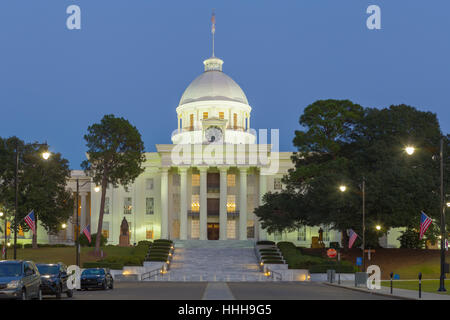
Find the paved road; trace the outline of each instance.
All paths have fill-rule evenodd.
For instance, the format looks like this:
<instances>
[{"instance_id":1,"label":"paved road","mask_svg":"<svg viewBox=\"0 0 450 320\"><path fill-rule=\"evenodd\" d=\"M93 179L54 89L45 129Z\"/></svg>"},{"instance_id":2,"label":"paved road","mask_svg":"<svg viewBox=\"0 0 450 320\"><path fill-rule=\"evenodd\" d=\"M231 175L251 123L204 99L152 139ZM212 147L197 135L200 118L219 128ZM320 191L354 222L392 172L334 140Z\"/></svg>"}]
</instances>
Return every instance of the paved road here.
<instances>
[{"instance_id":1,"label":"paved road","mask_svg":"<svg viewBox=\"0 0 450 320\"><path fill-rule=\"evenodd\" d=\"M241 300L245 299L250 300L333 300L337 299L352 300L373 300L388 299L390 298L377 295L324 285L319 283L284 283L280 282L274 283L245 282L223 283L191 282L131 282L125 283L115 283L115 289L105 291L99 290L79 291L75 292L73 299L76 300L184 300L221 299L228 300L232 299Z\"/></svg>"}]
</instances>

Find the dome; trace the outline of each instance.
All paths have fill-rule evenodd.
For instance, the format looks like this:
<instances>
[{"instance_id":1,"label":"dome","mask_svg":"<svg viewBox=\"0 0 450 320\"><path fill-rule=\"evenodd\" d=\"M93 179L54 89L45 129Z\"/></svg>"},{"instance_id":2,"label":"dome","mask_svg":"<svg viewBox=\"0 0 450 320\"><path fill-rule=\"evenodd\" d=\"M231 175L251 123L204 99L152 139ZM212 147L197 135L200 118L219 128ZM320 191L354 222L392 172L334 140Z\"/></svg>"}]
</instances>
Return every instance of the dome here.
<instances>
[{"instance_id":1,"label":"dome","mask_svg":"<svg viewBox=\"0 0 450 320\"><path fill-rule=\"evenodd\" d=\"M182 105L188 103L200 101L223 100L243 103L248 105L248 101L245 94L238 84L226 74L222 72L222 68L223 60L214 57L204 61L205 67L204 73L197 77L187 88L181 97L179 105Z\"/></svg>"}]
</instances>

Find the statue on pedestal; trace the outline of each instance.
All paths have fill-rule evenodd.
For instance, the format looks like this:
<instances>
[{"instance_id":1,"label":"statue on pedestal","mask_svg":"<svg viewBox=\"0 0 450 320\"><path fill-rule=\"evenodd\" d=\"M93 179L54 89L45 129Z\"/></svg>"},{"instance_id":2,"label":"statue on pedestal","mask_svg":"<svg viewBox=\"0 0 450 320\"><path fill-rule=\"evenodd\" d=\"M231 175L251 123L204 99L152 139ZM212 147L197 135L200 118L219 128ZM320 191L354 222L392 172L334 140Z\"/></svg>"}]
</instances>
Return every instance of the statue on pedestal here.
<instances>
[{"instance_id":1,"label":"statue on pedestal","mask_svg":"<svg viewBox=\"0 0 450 320\"><path fill-rule=\"evenodd\" d=\"M124 217L121 223L120 229L119 246L130 246L130 242L129 227L128 223L125 217Z\"/></svg>"}]
</instances>

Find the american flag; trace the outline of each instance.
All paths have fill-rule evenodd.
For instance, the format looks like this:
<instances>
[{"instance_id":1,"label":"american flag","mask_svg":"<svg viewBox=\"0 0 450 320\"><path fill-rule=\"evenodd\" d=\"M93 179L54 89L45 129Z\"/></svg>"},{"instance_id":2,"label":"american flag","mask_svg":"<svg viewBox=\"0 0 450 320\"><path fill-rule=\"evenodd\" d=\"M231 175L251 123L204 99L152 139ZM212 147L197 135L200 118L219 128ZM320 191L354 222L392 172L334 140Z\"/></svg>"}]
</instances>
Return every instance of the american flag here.
<instances>
[{"instance_id":1,"label":"american flag","mask_svg":"<svg viewBox=\"0 0 450 320\"><path fill-rule=\"evenodd\" d=\"M215 23L216 21L215 16L215 12L213 11L211 20L212 26L212 32L214 35L215 31Z\"/></svg>"},{"instance_id":2,"label":"american flag","mask_svg":"<svg viewBox=\"0 0 450 320\"><path fill-rule=\"evenodd\" d=\"M33 232L34 235L36 232L35 226L36 227L35 223L35 219L34 210L32 210L24 219L26 223Z\"/></svg>"},{"instance_id":3,"label":"american flag","mask_svg":"<svg viewBox=\"0 0 450 320\"><path fill-rule=\"evenodd\" d=\"M352 229L349 229L349 240L348 247L349 249L352 248L352 247L358 236Z\"/></svg>"},{"instance_id":4,"label":"american flag","mask_svg":"<svg viewBox=\"0 0 450 320\"><path fill-rule=\"evenodd\" d=\"M421 214L420 230L420 234L419 236L420 240L422 239L425 233L431 224L432 223L432 219L430 218L422 211Z\"/></svg>"},{"instance_id":5,"label":"american flag","mask_svg":"<svg viewBox=\"0 0 450 320\"><path fill-rule=\"evenodd\" d=\"M6 245L4 244L2 248L2 259L5 259L6 253Z\"/></svg>"},{"instance_id":6,"label":"american flag","mask_svg":"<svg viewBox=\"0 0 450 320\"><path fill-rule=\"evenodd\" d=\"M90 244L91 242L90 226L91 225L87 225L83 230L82 232L87 238Z\"/></svg>"},{"instance_id":7,"label":"american flag","mask_svg":"<svg viewBox=\"0 0 450 320\"><path fill-rule=\"evenodd\" d=\"M448 239L446 239L445 242L445 250L448 251L449 250L449 246Z\"/></svg>"}]
</instances>

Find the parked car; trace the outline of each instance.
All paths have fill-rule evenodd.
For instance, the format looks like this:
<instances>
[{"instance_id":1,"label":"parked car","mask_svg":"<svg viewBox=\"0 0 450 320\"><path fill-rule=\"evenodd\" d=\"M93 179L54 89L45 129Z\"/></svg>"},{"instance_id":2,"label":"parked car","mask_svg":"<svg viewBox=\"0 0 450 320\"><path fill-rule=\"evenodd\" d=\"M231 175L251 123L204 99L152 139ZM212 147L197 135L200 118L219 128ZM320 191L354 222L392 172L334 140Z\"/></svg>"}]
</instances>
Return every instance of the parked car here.
<instances>
[{"instance_id":1,"label":"parked car","mask_svg":"<svg viewBox=\"0 0 450 320\"><path fill-rule=\"evenodd\" d=\"M92 288L99 288L105 290L109 289L113 289L114 285L113 284L113 279L111 275L107 269L103 268L90 268L82 271L81 278L80 276L81 288L82 290L86 290Z\"/></svg>"},{"instance_id":2,"label":"parked car","mask_svg":"<svg viewBox=\"0 0 450 320\"><path fill-rule=\"evenodd\" d=\"M60 299L63 293L67 293L66 294L69 298L73 296L73 290L68 288L67 285L68 276L67 271L67 267L62 263L55 264L36 264L37 267L41 276L41 290L44 295L56 295L56 299Z\"/></svg>"},{"instance_id":3,"label":"parked car","mask_svg":"<svg viewBox=\"0 0 450 320\"><path fill-rule=\"evenodd\" d=\"M0 298L18 299L25 300L32 298L42 300L42 295L40 274L35 264L31 261L3 260L5 261L0 261Z\"/></svg>"}]
</instances>

